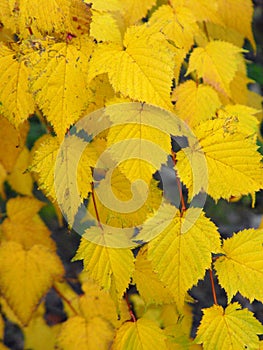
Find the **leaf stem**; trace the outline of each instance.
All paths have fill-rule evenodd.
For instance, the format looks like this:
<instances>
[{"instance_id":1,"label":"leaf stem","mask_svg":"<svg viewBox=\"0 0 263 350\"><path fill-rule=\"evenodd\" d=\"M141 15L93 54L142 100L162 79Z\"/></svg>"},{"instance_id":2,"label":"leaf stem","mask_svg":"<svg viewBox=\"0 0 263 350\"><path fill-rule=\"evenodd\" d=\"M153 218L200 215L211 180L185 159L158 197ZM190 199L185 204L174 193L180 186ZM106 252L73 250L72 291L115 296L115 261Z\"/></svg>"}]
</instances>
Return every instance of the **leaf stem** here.
<instances>
[{"instance_id":1,"label":"leaf stem","mask_svg":"<svg viewBox=\"0 0 263 350\"><path fill-rule=\"evenodd\" d=\"M179 193L180 198L181 210L181 214L183 214L186 210L187 209L185 203L182 190L182 184L176 173L176 181ZM171 152L172 158L174 165L175 167L177 162L176 157L176 151L175 153L172 149Z\"/></svg>"},{"instance_id":2,"label":"leaf stem","mask_svg":"<svg viewBox=\"0 0 263 350\"><path fill-rule=\"evenodd\" d=\"M96 203L94 191L94 184L93 181L91 185L92 189L92 198L95 211L97 222L98 220L98 225L103 231L103 227L100 221L99 215Z\"/></svg>"},{"instance_id":3,"label":"leaf stem","mask_svg":"<svg viewBox=\"0 0 263 350\"><path fill-rule=\"evenodd\" d=\"M217 297L216 294L214 281L212 269L209 269L209 273L211 285L213 297L214 303L216 305L218 305Z\"/></svg>"},{"instance_id":4,"label":"leaf stem","mask_svg":"<svg viewBox=\"0 0 263 350\"><path fill-rule=\"evenodd\" d=\"M130 302L129 301L128 294L126 291L125 295L125 299L128 307L129 313L131 317L131 321L134 322L138 321L136 319L136 317L133 312L132 309Z\"/></svg>"},{"instance_id":5,"label":"leaf stem","mask_svg":"<svg viewBox=\"0 0 263 350\"><path fill-rule=\"evenodd\" d=\"M52 286L55 291L62 300L64 300L76 316L77 315L79 314L75 308L73 306L70 300L67 299L55 285Z\"/></svg>"}]
</instances>

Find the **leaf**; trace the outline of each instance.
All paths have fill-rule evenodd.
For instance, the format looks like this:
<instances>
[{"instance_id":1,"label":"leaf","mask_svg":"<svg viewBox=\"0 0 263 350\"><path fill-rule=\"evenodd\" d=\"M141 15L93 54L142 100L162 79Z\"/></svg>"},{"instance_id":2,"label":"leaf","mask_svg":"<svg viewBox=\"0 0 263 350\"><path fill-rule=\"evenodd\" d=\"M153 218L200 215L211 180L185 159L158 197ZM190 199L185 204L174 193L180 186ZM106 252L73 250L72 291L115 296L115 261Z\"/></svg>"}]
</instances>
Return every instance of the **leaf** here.
<instances>
[{"instance_id":1,"label":"leaf","mask_svg":"<svg viewBox=\"0 0 263 350\"><path fill-rule=\"evenodd\" d=\"M15 33L16 31L16 21L15 16L13 16L14 11L16 6L16 0L11 0L13 1L8 0L4 0L1 2L0 13L0 20L4 27L11 29L12 33Z\"/></svg>"},{"instance_id":2,"label":"leaf","mask_svg":"<svg viewBox=\"0 0 263 350\"><path fill-rule=\"evenodd\" d=\"M217 2L208 2L205 0L198 0L198 2L194 0L185 0L184 2L185 6L189 8L195 16L196 20L202 22L202 21L209 22L218 23L222 23L222 21L218 15L217 11L218 7ZM176 4L177 0L171 0L172 4L175 3L174 7Z\"/></svg>"},{"instance_id":3,"label":"leaf","mask_svg":"<svg viewBox=\"0 0 263 350\"><path fill-rule=\"evenodd\" d=\"M211 86L203 84L196 84L193 80L189 80L177 86L173 93L173 97L176 102L176 114L187 122L187 125L194 126L200 123L209 119L214 115L216 111L222 104L217 93Z\"/></svg>"},{"instance_id":4,"label":"leaf","mask_svg":"<svg viewBox=\"0 0 263 350\"><path fill-rule=\"evenodd\" d=\"M198 75L198 78L203 78L204 83L212 85L216 90L223 93L227 95L231 95L230 84L234 77L235 73L237 70L239 61L241 58L240 54L243 50L228 42L215 40L210 42L204 47L198 47L194 49L190 57L188 69L186 75L196 71Z\"/></svg>"},{"instance_id":5,"label":"leaf","mask_svg":"<svg viewBox=\"0 0 263 350\"><path fill-rule=\"evenodd\" d=\"M62 324L61 331L57 339L57 349L61 349L74 350L78 348L80 349L99 350L97 349L105 350L109 349L112 339L114 333L112 328L108 322L103 319L99 317L94 317L87 321L84 317L78 316L73 316L66 321Z\"/></svg>"},{"instance_id":6,"label":"leaf","mask_svg":"<svg viewBox=\"0 0 263 350\"><path fill-rule=\"evenodd\" d=\"M156 1L157 0L122 0L121 2L121 6L123 9L124 13L124 17L126 21L127 26L134 24L145 17L146 17L148 10L149 10L155 5Z\"/></svg>"},{"instance_id":7,"label":"leaf","mask_svg":"<svg viewBox=\"0 0 263 350\"><path fill-rule=\"evenodd\" d=\"M0 287L3 295L6 299L23 324L28 324L32 314L42 296L48 291L54 281L60 279L64 273L63 267L58 257L47 248L41 245L34 245L31 249L25 250L22 245L16 242L8 241L10 242L2 242L0 249Z\"/></svg>"},{"instance_id":8,"label":"leaf","mask_svg":"<svg viewBox=\"0 0 263 350\"><path fill-rule=\"evenodd\" d=\"M95 280L101 287L107 291L109 291L116 303L122 298L123 294L128 286L132 274L134 269L133 255L130 249L112 248L92 243L84 238L82 238L81 242L73 261L83 259L84 265L84 270L88 272L89 277ZM103 244L103 236L101 242Z\"/></svg>"},{"instance_id":9,"label":"leaf","mask_svg":"<svg viewBox=\"0 0 263 350\"><path fill-rule=\"evenodd\" d=\"M29 81L29 71L26 65L26 58L19 53L8 48L2 43L0 43L0 70L1 80L0 93L1 111L4 115L16 128L30 116L34 111L34 103L32 95L29 92L28 79Z\"/></svg>"},{"instance_id":10,"label":"leaf","mask_svg":"<svg viewBox=\"0 0 263 350\"><path fill-rule=\"evenodd\" d=\"M15 191L21 194L30 196L32 194L33 186L33 180L31 175L27 170L27 169L29 165L30 154L29 150L25 147L21 152L18 157L15 164L11 174L8 177L8 181L9 183Z\"/></svg>"},{"instance_id":11,"label":"leaf","mask_svg":"<svg viewBox=\"0 0 263 350\"><path fill-rule=\"evenodd\" d=\"M255 41L252 30L253 8L253 4L251 0L242 0L239 2L238 11L236 11L236 1L232 0L218 0L218 12L225 26L235 29L237 32L241 33L244 37L248 39L252 45L254 50L256 50L256 46Z\"/></svg>"},{"instance_id":12,"label":"leaf","mask_svg":"<svg viewBox=\"0 0 263 350\"><path fill-rule=\"evenodd\" d=\"M220 252L220 239L216 227L204 214L199 208L191 208L186 211L183 216L175 208L168 204L164 204L154 217L145 221L137 238L149 236L155 238L148 243L148 259L151 261L154 271L156 271L160 279L172 294L179 308L183 307L186 292L204 276L205 270L209 268L211 264L211 252Z\"/></svg>"},{"instance_id":13,"label":"leaf","mask_svg":"<svg viewBox=\"0 0 263 350\"><path fill-rule=\"evenodd\" d=\"M32 88L37 103L49 121L53 126L56 133L61 142L67 130L81 115L85 107L89 100L90 93L87 85L88 63L88 59L93 47L91 40L88 36L84 35L80 39L76 39L69 43L53 43L43 52L36 53L32 59L33 65L33 71Z\"/></svg>"},{"instance_id":14,"label":"leaf","mask_svg":"<svg viewBox=\"0 0 263 350\"><path fill-rule=\"evenodd\" d=\"M55 242L50 238L50 232L43 222L37 214L38 211L43 207L44 203L40 202L36 198L28 197L15 197L17 198L10 199L7 203L7 218L3 222L1 226L2 233L4 238L9 241L14 241L19 243L26 249L31 249L35 244L40 244L55 252L56 248Z\"/></svg>"},{"instance_id":15,"label":"leaf","mask_svg":"<svg viewBox=\"0 0 263 350\"><path fill-rule=\"evenodd\" d=\"M129 349L144 350L152 348L153 349L166 349L165 336L162 330L157 326L155 322L142 318L134 322L126 322L118 329L112 346L112 350L124 350Z\"/></svg>"},{"instance_id":16,"label":"leaf","mask_svg":"<svg viewBox=\"0 0 263 350\"><path fill-rule=\"evenodd\" d=\"M262 247L263 241L263 230L248 229L234 234L231 238L224 240L223 251L224 256L220 257L215 263L215 267L219 280L220 285L225 289L229 302L238 291L245 297L249 299L252 303L253 299L263 300L263 292L261 286L263 259L263 251Z\"/></svg>"},{"instance_id":17,"label":"leaf","mask_svg":"<svg viewBox=\"0 0 263 350\"><path fill-rule=\"evenodd\" d=\"M0 151L0 161L4 167L8 172L11 172L20 153L24 146L29 127L27 122L24 123L17 129L5 118L2 116L0 116L0 122L1 126L0 131L1 146ZM8 153L5 151L8 150Z\"/></svg>"},{"instance_id":18,"label":"leaf","mask_svg":"<svg viewBox=\"0 0 263 350\"><path fill-rule=\"evenodd\" d=\"M197 169L202 176L207 176L208 182L207 193L212 196L215 200L222 198L228 199L232 196L236 197L258 191L262 186L262 173L261 156L257 151L257 147L248 136L244 136L238 129L240 125L239 121L234 116L229 118L210 120L201 124L194 129L194 133L199 141L199 145L196 143L191 146L180 151L176 155L177 162L176 167L180 177L194 197L202 189L201 184L197 177L195 181L196 189L193 191L193 187L192 169ZM204 154L207 164L207 169L203 168L198 169L199 159Z\"/></svg>"},{"instance_id":19,"label":"leaf","mask_svg":"<svg viewBox=\"0 0 263 350\"><path fill-rule=\"evenodd\" d=\"M173 298L165 286L160 280L157 273L153 271L152 264L147 258L147 249L141 248L136 258L135 266L135 270L133 276L133 281L136 285L136 287L143 299L147 304L156 303L154 304L170 303Z\"/></svg>"},{"instance_id":20,"label":"leaf","mask_svg":"<svg viewBox=\"0 0 263 350\"><path fill-rule=\"evenodd\" d=\"M117 21L112 14L107 12L95 10L92 9L92 16L91 29L90 31L92 36L99 42L105 41L105 42L109 41L112 42L121 43L122 39L121 32ZM110 26L111 30L109 32L109 28Z\"/></svg>"},{"instance_id":21,"label":"leaf","mask_svg":"<svg viewBox=\"0 0 263 350\"><path fill-rule=\"evenodd\" d=\"M174 43L175 47L183 50L185 54L188 52L194 43L194 35L200 31L195 18L189 9L183 6L176 6L173 8L167 5L163 5L156 10L151 17L149 21L149 25L154 27L156 31L160 31L165 34L166 37Z\"/></svg>"},{"instance_id":22,"label":"leaf","mask_svg":"<svg viewBox=\"0 0 263 350\"><path fill-rule=\"evenodd\" d=\"M222 306L214 305L207 309L203 309L204 314L200 325L197 332L197 336L195 340L196 343L203 344L204 350L225 349L233 350L240 349L259 349L259 340L256 334L263 334L263 328L259 321L255 318L254 318L252 313L246 309L242 309L238 303L234 303L227 306L228 307L224 310Z\"/></svg>"},{"instance_id":23,"label":"leaf","mask_svg":"<svg viewBox=\"0 0 263 350\"><path fill-rule=\"evenodd\" d=\"M110 82L116 92L121 92L124 96L128 96L133 99L158 105L162 107L171 108L170 97L171 82L173 77L173 54L164 38L160 33L156 33L144 26L134 26L127 29L124 38L123 44L124 48L115 44L104 44L98 45L92 56L90 63L89 80L91 80L96 76L103 73L108 73Z\"/></svg>"}]
</instances>

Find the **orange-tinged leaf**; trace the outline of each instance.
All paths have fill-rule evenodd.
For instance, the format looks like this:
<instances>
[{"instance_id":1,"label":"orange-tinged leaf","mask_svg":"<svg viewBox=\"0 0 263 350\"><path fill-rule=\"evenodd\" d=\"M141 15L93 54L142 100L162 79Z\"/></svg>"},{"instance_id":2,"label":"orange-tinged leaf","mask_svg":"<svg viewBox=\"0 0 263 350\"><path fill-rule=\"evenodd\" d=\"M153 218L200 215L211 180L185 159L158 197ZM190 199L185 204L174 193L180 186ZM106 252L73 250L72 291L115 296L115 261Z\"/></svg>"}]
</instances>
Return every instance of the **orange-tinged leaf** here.
<instances>
[{"instance_id":1,"label":"orange-tinged leaf","mask_svg":"<svg viewBox=\"0 0 263 350\"><path fill-rule=\"evenodd\" d=\"M241 56L242 49L239 48L228 42L216 40L210 42L204 47L198 47L194 49L190 57L188 70L187 71L187 75L195 71L196 71L199 78L203 78L204 82L213 86L217 90L227 95L231 95L230 88L230 84L233 79L236 72L238 68L239 61L242 59Z\"/></svg>"},{"instance_id":2,"label":"orange-tinged leaf","mask_svg":"<svg viewBox=\"0 0 263 350\"><path fill-rule=\"evenodd\" d=\"M11 198L7 203L7 216L13 221L21 222L23 221L25 222L32 219L39 211L39 210L46 204L34 198L30 197L18 197L14 198Z\"/></svg>"},{"instance_id":3,"label":"orange-tinged leaf","mask_svg":"<svg viewBox=\"0 0 263 350\"><path fill-rule=\"evenodd\" d=\"M1 194L2 198L5 198L4 187L4 183L6 179L7 175L7 173L5 169L1 163L0 164L0 196Z\"/></svg>"},{"instance_id":4,"label":"orange-tinged leaf","mask_svg":"<svg viewBox=\"0 0 263 350\"><path fill-rule=\"evenodd\" d=\"M204 154L207 164L207 168L208 174L204 173L208 180L208 184L207 193L217 200L222 197L228 199L232 196L236 197L242 195L255 192L262 188L262 177L263 171L261 161L261 156L257 150L257 146L252 142L250 137L239 131L240 123L236 117L229 117L222 119L209 120L201 124L193 130L199 142L178 152L176 156L177 162L176 167L180 177L190 191L192 196L198 193L202 190L201 183L197 183L194 191L193 186L192 168L198 166L199 157ZM199 169L201 175L203 169Z\"/></svg>"},{"instance_id":5,"label":"orange-tinged leaf","mask_svg":"<svg viewBox=\"0 0 263 350\"><path fill-rule=\"evenodd\" d=\"M166 338L162 330L157 326L155 322L142 318L134 322L126 322L118 329L112 346L112 350L119 350L134 349L138 350L155 349L166 349L165 338Z\"/></svg>"},{"instance_id":6,"label":"orange-tinged leaf","mask_svg":"<svg viewBox=\"0 0 263 350\"><path fill-rule=\"evenodd\" d=\"M17 127L31 115L34 111L34 103L33 98L29 91L28 81L29 77L29 71L25 63L25 60L16 52L10 49L0 42L0 68L1 84L0 91L1 111L8 120L16 127Z\"/></svg>"},{"instance_id":7,"label":"orange-tinged leaf","mask_svg":"<svg viewBox=\"0 0 263 350\"><path fill-rule=\"evenodd\" d=\"M249 39L255 51L256 46L252 30L253 8L253 2L250 0L240 0L238 4L238 12L236 6L237 4L235 0L218 0L218 8L219 18L221 18L225 26L232 28L243 35L243 37Z\"/></svg>"},{"instance_id":8,"label":"orange-tinged leaf","mask_svg":"<svg viewBox=\"0 0 263 350\"><path fill-rule=\"evenodd\" d=\"M161 33L157 33L145 26L134 26L128 28L125 34L123 44L124 48L115 44L104 44L98 45L92 56L90 63L89 79L91 80L96 76L103 73L108 73L110 81L115 91L136 100L143 101L171 109L170 97L171 83L173 76L173 52L169 47L164 37Z\"/></svg>"},{"instance_id":9,"label":"orange-tinged leaf","mask_svg":"<svg viewBox=\"0 0 263 350\"><path fill-rule=\"evenodd\" d=\"M122 298L123 294L128 286L132 274L134 269L134 261L133 255L130 249L115 248L111 248L90 242L84 238L82 238L80 245L73 261L83 259L84 265L84 270L88 272L89 277L96 281L101 287L107 291L109 291L116 303ZM101 241L103 243L103 237Z\"/></svg>"},{"instance_id":10,"label":"orange-tinged leaf","mask_svg":"<svg viewBox=\"0 0 263 350\"><path fill-rule=\"evenodd\" d=\"M175 113L180 117L186 121L192 127L197 124L201 122L209 119L215 114L216 110L221 106L221 102L217 93L211 86L203 84L196 84L193 80L188 80L188 81L177 86L173 93L173 97L176 102L176 109Z\"/></svg>"},{"instance_id":11,"label":"orange-tinged leaf","mask_svg":"<svg viewBox=\"0 0 263 350\"><path fill-rule=\"evenodd\" d=\"M160 279L172 294L179 308L183 307L186 292L204 276L205 270L209 268L211 264L211 252L220 252L220 239L216 227L204 214L199 208L189 208L182 217L180 212L170 205L165 204L158 213L143 224L142 229L137 237L149 235L155 238L148 243L148 259L151 261L154 271L156 271Z\"/></svg>"},{"instance_id":12,"label":"orange-tinged leaf","mask_svg":"<svg viewBox=\"0 0 263 350\"><path fill-rule=\"evenodd\" d=\"M57 339L56 349L65 350L63 349L72 350L78 349L87 350L99 350L97 349L105 350L109 349L111 344L114 333L112 326L108 322L102 318L98 317L94 317L87 321L84 317L78 316L73 316L63 323L61 329L60 333Z\"/></svg>"},{"instance_id":13,"label":"orange-tinged leaf","mask_svg":"<svg viewBox=\"0 0 263 350\"><path fill-rule=\"evenodd\" d=\"M33 187L33 181L32 176L28 171L27 173L27 169L29 165L30 154L29 150L25 147L21 152L18 157L11 173L8 177L7 179L12 188L17 192L24 195L29 195L29 197L32 193Z\"/></svg>"},{"instance_id":14,"label":"orange-tinged leaf","mask_svg":"<svg viewBox=\"0 0 263 350\"><path fill-rule=\"evenodd\" d=\"M10 241L8 242L3 242L0 247L0 287L3 295L19 318L23 324L27 324L31 317L32 313L36 307L40 299L49 289L54 281L62 278L64 271L62 264L56 254L52 252L47 248L41 245L36 245L26 251L19 243Z\"/></svg>"},{"instance_id":15,"label":"orange-tinged leaf","mask_svg":"<svg viewBox=\"0 0 263 350\"><path fill-rule=\"evenodd\" d=\"M239 291L244 297L248 298L251 302L255 299L259 300L263 300L263 292L261 286L261 282L263 275L263 251L262 247L263 241L263 230L248 229L234 234L231 238L224 240L222 251L224 255L217 259L215 266L220 284L225 289L229 302L232 298Z\"/></svg>"},{"instance_id":16,"label":"orange-tinged leaf","mask_svg":"<svg viewBox=\"0 0 263 350\"><path fill-rule=\"evenodd\" d=\"M227 349L231 350L244 349L259 349L259 339L256 334L263 334L263 327L257 319L253 317L253 313L244 308L243 311L238 303L234 303L227 306L228 307L224 310L222 306L214 305L207 309L202 310L204 314L197 332L197 337L195 338L195 342L203 345L204 350Z\"/></svg>"},{"instance_id":17,"label":"orange-tinged leaf","mask_svg":"<svg viewBox=\"0 0 263 350\"><path fill-rule=\"evenodd\" d=\"M77 38L69 43L63 42L51 44L44 52L36 53L33 59L38 62L34 63L33 74L32 89L35 95L36 101L52 125L61 142L67 130L81 115L85 107L89 100L90 94L87 84L88 64L88 59L93 47L91 40L88 36L84 35L79 39Z\"/></svg>"}]
</instances>

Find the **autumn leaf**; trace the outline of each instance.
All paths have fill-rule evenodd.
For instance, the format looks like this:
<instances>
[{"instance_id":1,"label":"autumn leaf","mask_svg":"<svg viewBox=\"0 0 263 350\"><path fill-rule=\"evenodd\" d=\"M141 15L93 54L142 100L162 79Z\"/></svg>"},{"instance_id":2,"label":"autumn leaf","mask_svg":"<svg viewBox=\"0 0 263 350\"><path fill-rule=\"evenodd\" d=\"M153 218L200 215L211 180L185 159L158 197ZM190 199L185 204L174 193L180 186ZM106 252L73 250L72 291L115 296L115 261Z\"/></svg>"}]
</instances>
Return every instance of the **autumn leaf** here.
<instances>
[{"instance_id":1,"label":"autumn leaf","mask_svg":"<svg viewBox=\"0 0 263 350\"><path fill-rule=\"evenodd\" d=\"M170 205L165 204L155 216L145 221L137 238L146 236L157 237L148 243L148 258L151 262L154 270L158 275L163 284L167 286L169 293L172 293L179 308L183 307L186 291L204 277L205 270L209 268L211 264L211 252L220 252L220 241L216 226L208 219L200 209L196 208L191 208L186 211L183 216Z\"/></svg>"},{"instance_id":2,"label":"autumn leaf","mask_svg":"<svg viewBox=\"0 0 263 350\"><path fill-rule=\"evenodd\" d=\"M27 324L29 321L33 312L42 296L45 294L52 285L53 281L62 278L64 271L62 264L56 254L43 245L35 245L31 248L26 250L19 243L11 241L1 243L0 250L0 285L3 295L19 318L23 324Z\"/></svg>"},{"instance_id":3,"label":"autumn leaf","mask_svg":"<svg viewBox=\"0 0 263 350\"><path fill-rule=\"evenodd\" d=\"M87 84L88 64L88 58L91 53L93 45L90 38L85 35L79 39L76 39L69 43L52 43L44 52L35 54L31 59L33 63L32 84L32 89L37 103L52 125L60 141L62 141L67 130L80 116L89 100L90 94Z\"/></svg>"},{"instance_id":4,"label":"autumn leaf","mask_svg":"<svg viewBox=\"0 0 263 350\"><path fill-rule=\"evenodd\" d=\"M186 75L196 71L199 78L203 78L204 83L212 85L216 90L225 94L231 96L230 85L238 68L238 64L241 59L241 55L242 50L230 43L222 41L217 40L213 40L208 43L205 47L196 47L190 57L188 71L187 69Z\"/></svg>"},{"instance_id":5,"label":"autumn leaf","mask_svg":"<svg viewBox=\"0 0 263 350\"><path fill-rule=\"evenodd\" d=\"M84 270L88 272L89 277L96 281L100 286L111 294L115 302L118 303L129 284L134 268L133 255L130 249L112 248L93 243L83 238L76 254L73 260L83 260L84 266Z\"/></svg>"},{"instance_id":6,"label":"autumn leaf","mask_svg":"<svg viewBox=\"0 0 263 350\"><path fill-rule=\"evenodd\" d=\"M10 49L2 43L0 43L0 70L1 80L0 93L1 111L4 115L16 128L28 118L34 111L34 103L33 98L29 91L28 81L29 79L29 71L26 65L26 58L20 54L17 46L16 51Z\"/></svg>"},{"instance_id":7,"label":"autumn leaf","mask_svg":"<svg viewBox=\"0 0 263 350\"><path fill-rule=\"evenodd\" d=\"M259 321L255 318L254 318L252 313L246 309L242 310L240 305L238 303L234 303L227 306L228 307L224 310L222 306L214 305L207 309L202 310L204 314L197 332L197 336L195 342L200 344L202 343L205 350L224 349L234 350L248 348L255 349L259 349L259 340L256 334L263 334L263 328Z\"/></svg>"},{"instance_id":8,"label":"autumn leaf","mask_svg":"<svg viewBox=\"0 0 263 350\"><path fill-rule=\"evenodd\" d=\"M126 322L118 329L112 346L112 350L117 350L134 349L143 350L147 348L151 348L166 349L165 340L165 336L162 330L157 326L155 322L142 318L134 322Z\"/></svg>"},{"instance_id":9,"label":"autumn leaf","mask_svg":"<svg viewBox=\"0 0 263 350\"><path fill-rule=\"evenodd\" d=\"M170 93L171 81L173 77L173 54L163 36L159 33L155 33L146 27L142 26L138 27L134 26L127 29L124 37L123 44L124 48L115 44L102 44L97 47L92 56L90 63L89 80L91 80L96 76L103 73L108 73L110 82L116 92L121 92L124 96L128 96L136 100L143 101L171 109L170 100Z\"/></svg>"},{"instance_id":10,"label":"autumn leaf","mask_svg":"<svg viewBox=\"0 0 263 350\"><path fill-rule=\"evenodd\" d=\"M262 186L262 173L261 156L257 151L257 147L248 137L252 135L245 135L237 130L243 125L234 116L221 119L209 120L201 124L193 130L200 143L193 143L191 147L185 148L178 152L176 156L177 161L176 166L180 177L189 190L191 196L199 193L202 189L200 180L195 183L196 188L193 192L193 179L192 170L195 170L199 163L199 158L204 156L206 160L208 175L207 173L208 184L207 193L212 196L215 200L222 198L228 199L232 196L236 197L258 191ZM199 168L199 174L205 173L205 169Z\"/></svg>"},{"instance_id":11,"label":"autumn leaf","mask_svg":"<svg viewBox=\"0 0 263 350\"><path fill-rule=\"evenodd\" d=\"M229 302L238 291L245 297L249 299L251 302L255 299L259 300L263 300L263 295L260 281L262 277L263 255L262 245L263 239L263 230L248 229L234 234L231 238L224 240L224 242L222 250L224 255L218 258L218 259L215 263L215 267L221 286L225 289Z\"/></svg>"}]
</instances>

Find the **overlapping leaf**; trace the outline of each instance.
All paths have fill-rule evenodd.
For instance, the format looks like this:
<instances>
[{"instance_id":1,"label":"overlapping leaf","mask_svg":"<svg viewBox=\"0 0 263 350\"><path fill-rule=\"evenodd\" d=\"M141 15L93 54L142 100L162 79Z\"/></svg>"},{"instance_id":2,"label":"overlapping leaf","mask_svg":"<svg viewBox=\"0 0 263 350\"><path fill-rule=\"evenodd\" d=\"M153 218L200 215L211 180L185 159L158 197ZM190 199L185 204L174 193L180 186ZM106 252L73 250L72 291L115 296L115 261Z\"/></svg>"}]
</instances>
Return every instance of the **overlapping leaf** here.
<instances>
[{"instance_id":1,"label":"overlapping leaf","mask_svg":"<svg viewBox=\"0 0 263 350\"><path fill-rule=\"evenodd\" d=\"M259 321L254 318L252 313L246 309L242 310L240 305L238 303L234 303L227 306L227 307L224 311L223 306L215 305L207 309L203 309L204 314L200 325L198 329L197 336L195 340L196 343L202 343L205 350L224 349L232 350L249 348L254 349L259 349L259 339L256 334L263 334L263 328Z\"/></svg>"},{"instance_id":2,"label":"overlapping leaf","mask_svg":"<svg viewBox=\"0 0 263 350\"><path fill-rule=\"evenodd\" d=\"M215 263L215 268L221 285L227 293L228 300L231 301L232 297L238 292L251 301L255 299L259 300L263 300L263 292L261 286L261 281L263 272L263 251L262 247L263 241L263 230L248 229L237 233L230 238L224 241L223 248L224 256L220 257Z\"/></svg>"},{"instance_id":3,"label":"overlapping leaf","mask_svg":"<svg viewBox=\"0 0 263 350\"><path fill-rule=\"evenodd\" d=\"M108 73L110 81L116 92L121 92L124 96L128 96L136 100L143 101L158 105L170 109L170 97L171 81L173 77L173 54L163 36L159 33L154 32L143 26L135 26L130 28L126 31L123 43L123 47L115 44L103 44L98 46L92 57L89 75L90 80L99 74Z\"/></svg>"},{"instance_id":4,"label":"overlapping leaf","mask_svg":"<svg viewBox=\"0 0 263 350\"><path fill-rule=\"evenodd\" d=\"M40 299L48 290L52 285L53 281L62 278L64 271L63 267L57 255L42 245L35 245L31 248L26 250L19 243L11 241L1 243L0 252L0 287L4 297L5 297L11 307L24 325L29 322L32 313L36 307Z\"/></svg>"},{"instance_id":5,"label":"overlapping leaf","mask_svg":"<svg viewBox=\"0 0 263 350\"><path fill-rule=\"evenodd\" d=\"M200 209L194 208L188 209L183 216L171 206L167 204L163 206L159 212L151 219L145 222L141 231L137 238L149 235L152 237L158 236L148 243L148 258L151 262L154 269L163 283L168 287L170 293L172 293L180 309L183 305L186 292L204 276L205 270L209 268L211 264L211 252L220 252L220 240L216 227L204 214Z\"/></svg>"},{"instance_id":6,"label":"overlapping leaf","mask_svg":"<svg viewBox=\"0 0 263 350\"><path fill-rule=\"evenodd\" d=\"M195 180L195 189L193 193L193 171L199 170L199 174L205 174L204 169L198 169L199 159L204 153L207 164L208 187L207 192L216 200L223 198L228 199L232 196L236 197L257 191L262 187L262 171L261 156L257 151L257 146L252 142L249 134L245 135L237 129L241 127L237 118L233 116L225 119L221 119L209 120L194 129L194 132L200 144L194 143L191 147L185 148L177 153L177 162L176 167L182 180L190 191L191 195L195 195L202 189L199 181Z\"/></svg>"}]
</instances>

